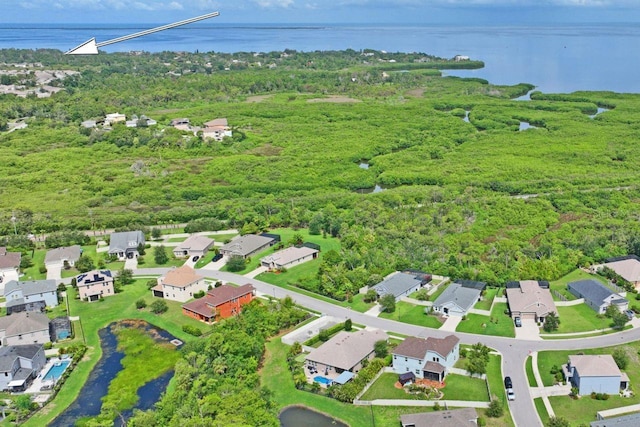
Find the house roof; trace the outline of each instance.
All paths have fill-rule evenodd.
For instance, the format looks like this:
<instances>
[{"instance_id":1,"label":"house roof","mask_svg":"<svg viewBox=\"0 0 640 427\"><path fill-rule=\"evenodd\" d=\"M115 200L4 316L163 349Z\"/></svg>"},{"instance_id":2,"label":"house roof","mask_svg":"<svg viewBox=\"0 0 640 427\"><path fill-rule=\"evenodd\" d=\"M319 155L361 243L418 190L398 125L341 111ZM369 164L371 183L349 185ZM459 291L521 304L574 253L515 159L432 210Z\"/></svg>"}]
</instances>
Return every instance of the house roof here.
<instances>
[{"instance_id":1,"label":"house roof","mask_svg":"<svg viewBox=\"0 0 640 427\"><path fill-rule=\"evenodd\" d=\"M475 408L462 408L460 409L450 410L411 414L405 414L400 416L402 427L478 427L475 421L478 417Z\"/></svg>"},{"instance_id":2,"label":"house roof","mask_svg":"<svg viewBox=\"0 0 640 427\"><path fill-rule=\"evenodd\" d=\"M450 335L444 338L440 338L430 337L425 339L414 337L408 337L399 344L392 352L392 354L419 359L425 359L426 355L428 351L434 352L445 358L455 347L459 343L459 339L455 335Z\"/></svg>"},{"instance_id":3,"label":"house roof","mask_svg":"<svg viewBox=\"0 0 640 427\"><path fill-rule=\"evenodd\" d=\"M598 281L593 279L582 280L568 283L568 288L571 292L572 289L581 295L586 300L591 302L597 306L601 306L607 298L613 295L617 295L617 294ZM626 301L625 299L618 295L621 300Z\"/></svg>"},{"instance_id":4,"label":"house roof","mask_svg":"<svg viewBox=\"0 0 640 427\"><path fill-rule=\"evenodd\" d=\"M558 313L549 289L542 289L537 281L529 280L525 281L519 281L519 288L507 288L506 292L511 312L535 312L537 316L544 316L552 312Z\"/></svg>"},{"instance_id":5,"label":"house roof","mask_svg":"<svg viewBox=\"0 0 640 427\"><path fill-rule=\"evenodd\" d=\"M109 282L113 282L113 278L111 270L94 270L89 272L78 275L76 279L77 286L88 286L92 285L96 283Z\"/></svg>"},{"instance_id":6,"label":"house roof","mask_svg":"<svg viewBox=\"0 0 640 427\"><path fill-rule=\"evenodd\" d=\"M123 252L129 249L136 249L139 244L145 242L145 238L143 232L138 230L137 231L119 232L115 232L110 234L110 240L109 253L118 252Z\"/></svg>"},{"instance_id":7,"label":"house roof","mask_svg":"<svg viewBox=\"0 0 640 427\"><path fill-rule=\"evenodd\" d=\"M636 413L617 417L604 419L604 420L593 421L590 423L590 427L636 427L640 425L640 413Z\"/></svg>"},{"instance_id":8,"label":"house roof","mask_svg":"<svg viewBox=\"0 0 640 427\"><path fill-rule=\"evenodd\" d=\"M204 277L197 274L193 268L185 265L180 267L169 271L161 281L163 285L167 285L182 288L184 288L200 280L204 279Z\"/></svg>"},{"instance_id":9,"label":"house roof","mask_svg":"<svg viewBox=\"0 0 640 427\"><path fill-rule=\"evenodd\" d=\"M619 260L611 262L606 263L603 265L611 269L624 279L630 282L640 282L640 261L636 258L626 258L628 259Z\"/></svg>"},{"instance_id":10,"label":"house roof","mask_svg":"<svg viewBox=\"0 0 640 427\"><path fill-rule=\"evenodd\" d=\"M428 361L423 365L423 370L429 372L434 373L438 373L440 374L444 372L446 368L444 366L437 362L432 361Z\"/></svg>"},{"instance_id":11,"label":"house roof","mask_svg":"<svg viewBox=\"0 0 640 427\"><path fill-rule=\"evenodd\" d=\"M5 330L5 336L11 336L45 330L49 330L49 318L43 314L35 312L21 312L10 315L11 316L0 317L0 331Z\"/></svg>"},{"instance_id":12,"label":"house roof","mask_svg":"<svg viewBox=\"0 0 640 427\"><path fill-rule=\"evenodd\" d=\"M76 262L80 257L82 250L81 246L77 245L72 245L74 246L56 248L48 251L45 256L45 265L58 262L62 264L65 260Z\"/></svg>"},{"instance_id":13,"label":"house roof","mask_svg":"<svg viewBox=\"0 0 640 427\"><path fill-rule=\"evenodd\" d=\"M294 246L278 251L270 255L264 257L259 261L282 266L314 254L320 252L316 249L314 249L307 247L297 247Z\"/></svg>"},{"instance_id":14,"label":"house roof","mask_svg":"<svg viewBox=\"0 0 640 427\"><path fill-rule=\"evenodd\" d=\"M321 346L313 350L307 355L306 360L312 361L345 370L350 370L361 361L374 351L374 346L377 341L389 339L387 335L383 330L361 330L352 332L341 331Z\"/></svg>"},{"instance_id":15,"label":"house roof","mask_svg":"<svg viewBox=\"0 0 640 427\"><path fill-rule=\"evenodd\" d=\"M20 264L21 256L21 252L7 252L6 247L0 247L0 269L15 268L19 268Z\"/></svg>"},{"instance_id":16,"label":"house roof","mask_svg":"<svg viewBox=\"0 0 640 427\"><path fill-rule=\"evenodd\" d=\"M226 127L228 126L228 122L226 118L218 118L204 123L205 128L220 127Z\"/></svg>"},{"instance_id":17,"label":"house roof","mask_svg":"<svg viewBox=\"0 0 640 427\"><path fill-rule=\"evenodd\" d=\"M0 372L6 372L11 370L14 364L16 358L20 357L32 360L42 348L43 344L31 344L27 345L11 346L0 347Z\"/></svg>"},{"instance_id":18,"label":"house roof","mask_svg":"<svg viewBox=\"0 0 640 427\"><path fill-rule=\"evenodd\" d=\"M246 256L254 252L260 248L270 243L275 239L272 238L258 235L248 234L236 238L221 247L220 250L224 251L228 251L232 253L232 255L237 255Z\"/></svg>"},{"instance_id":19,"label":"house roof","mask_svg":"<svg viewBox=\"0 0 640 427\"><path fill-rule=\"evenodd\" d=\"M21 291L23 297L43 293L51 292L55 292L57 288L56 280L42 280L26 281L18 282L13 280L5 283L5 295L15 291Z\"/></svg>"},{"instance_id":20,"label":"house roof","mask_svg":"<svg viewBox=\"0 0 640 427\"><path fill-rule=\"evenodd\" d=\"M434 302L433 306L440 306L448 304L454 304L458 306L466 312L473 306L478 299L481 293L479 289L465 287L461 284L457 283L452 283L445 290Z\"/></svg>"},{"instance_id":21,"label":"house roof","mask_svg":"<svg viewBox=\"0 0 640 427\"><path fill-rule=\"evenodd\" d=\"M395 297L402 295L411 289L422 284L424 282L414 274L410 274L402 272L396 272L386 278L381 282L371 287L381 296L387 294L391 294Z\"/></svg>"},{"instance_id":22,"label":"house roof","mask_svg":"<svg viewBox=\"0 0 640 427\"><path fill-rule=\"evenodd\" d=\"M197 235L192 235L177 246L173 251L205 251L209 249L209 247L213 245L214 240L209 238L205 236Z\"/></svg>"},{"instance_id":23,"label":"house roof","mask_svg":"<svg viewBox=\"0 0 640 427\"><path fill-rule=\"evenodd\" d=\"M477 281L462 279L456 279L454 282L462 285L463 287L468 288L477 289L481 291L485 289L486 287L486 283Z\"/></svg>"},{"instance_id":24,"label":"house roof","mask_svg":"<svg viewBox=\"0 0 640 427\"><path fill-rule=\"evenodd\" d=\"M569 364L576 369L580 377L605 377L614 376L619 377L621 376L621 372L611 355L606 354L604 355L569 355Z\"/></svg>"},{"instance_id":25,"label":"house roof","mask_svg":"<svg viewBox=\"0 0 640 427\"><path fill-rule=\"evenodd\" d=\"M215 308L235 298L239 298L255 291L255 288L250 284L246 284L239 287L228 285L223 285L208 291L205 296L185 304L182 307L188 310L207 317L212 315Z\"/></svg>"}]
</instances>

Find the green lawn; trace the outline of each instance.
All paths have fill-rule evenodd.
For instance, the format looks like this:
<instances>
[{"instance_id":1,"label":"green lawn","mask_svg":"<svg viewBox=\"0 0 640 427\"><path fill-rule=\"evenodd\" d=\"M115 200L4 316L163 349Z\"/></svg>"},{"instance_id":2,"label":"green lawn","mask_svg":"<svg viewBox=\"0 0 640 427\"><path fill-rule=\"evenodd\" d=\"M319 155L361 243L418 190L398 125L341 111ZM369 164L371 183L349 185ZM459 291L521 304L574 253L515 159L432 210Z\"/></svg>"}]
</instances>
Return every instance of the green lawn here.
<instances>
[{"instance_id":1,"label":"green lawn","mask_svg":"<svg viewBox=\"0 0 640 427\"><path fill-rule=\"evenodd\" d=\"M415 305L401 301L396 304L396 310L392 313L381 313L379 317L416 325L423 326L430 328L438 329L442 324L438 317L425 313L425 306Z\"/></svg>"},{"instance_id":2,"label":"green lawn","mask_svg":"<svg viewBox=\"0 0 640 427\"><path fill-rule=\"evenodd\" d=\"M506 397L506 393L503 384L503 379L501 367L501 355L490 355L490 356L486 371L487 379L491 396L496 398L502 402L505 412L502 417L495 419L485 416L488 426L494 427L515 427L511 417ZM480 413L485 411L479 410Z\"/></svg>"},{"instance_id":3,"label":"green lawn","mask_svg":"<svg viewBox=\"0 0 640 427\"><path fill-rule=\"evenodd\" d=\"M530 356L526 358L525 368L529 387L537 387L537 383L534 376L532 362L532 357Z\"/></svg>"},{"instance_id":4,"label":"green lawn","mask_svg":"<svg viewBox=\"0 0 640 427\"><path fill-rule=\"evenodd\" d=\"M398 374L394 373L383 373L361 398L361 400L369 401L373 400L382 399L414 400L421 400L425 397L418 395L408 393L402 388L396 388L395 385L398 380Z\"/></svg>"},{"instance_id":5,"label":"green lawn","mask_svg":"<svg viewBox=\"0 0 640 427\"><path fill-rule=\"evenodd\" d=\"M587 305L585 304L579 304L579 305L563 307L557 307L560 321L558 330L551 333L562 333L583 332L599 330L609 328L612 322L611 319L604 317L598 317L596 312Z\"/></svg>"},{"instance_id":6,"label":"green lawn","mask_svg":"<svg viewBox=\"0 0 640 427\"><path fill-rule=\"evenodd\" d=\"M24 275L20 280L37 280L46 279L46 273L40 273L39 268L44 266L44 261L46 254L47 250L35 250L33 253L32 266L23 270ZM31 258L31 253L27 256Z\"/></svg>"},{"instance_id":7,"label":"green lawn","mask_svg":"<svg viewBox=\"0 0 640 427\"><path fill-rule=\"evenodd\" d=\"M38 427L48 423L71 403L75 399L90 373L102 354L99 342L98 330L117 320L128 319L143 319L156 326L166 330L183 341L188 341L195 338L182 331L182 325L188 324L199 328L204 331L208 331L211 327L181 314L181 303L173 301L166 301L169 307L168 311L161 315L156 315L150 312L148 308L143 310L136 310L135 301L143 297L149 304L154 300L146 286L146 278L125 286L123 292L94 303L82 302L75 299L76 291L68 286L67 292L69 296L70 316L80 316L80 322L73 322L79 332L73 340L61 342L58 346L66 346L73 342L82 342L85 338L88 350L84 358L77 366L67 380L57 397L42 410L38 412L24 425Z\"/></svg>"},{"instance_id":8,"label":"green lawn","mask_svg":"<svg viewBox=\"0 0 640 427\"><path fill-rule=\"evenodd\" d=\"M170 243L180 243L185 241L188 237L172 237L165 240L163 241Z\"/></svg>"},{"instance_id":9,"label":"green lawn","mask_svg":"<svg viewBox=\"0 0 640 427\"><path fill-rule=\"evenodd\" d=\"M143 262L138 261L139 268L154 268L163 267L165 268L182 266L186 261L186 259L179 259L174 257L172 252L171 252L173 248L169 247L165 247L169 260L163 264L159 264L155 262L154 255L154 248L152 247L147 249L143 258Z\"/></svg>"},{"instance_id":10,"label":"green lawn","mask_svg":"<svg viewBox=\"0 0 640 427\"><path fill-rule=\"evenodd\" d=\"M534 401L534 405L535 403L536 410L543 424L543 425L547 425L549 418L549 416L543 401L542 402L542 398L535 398Z\"/></svg>"},{"instance_id":11,"label":"green lawn","mask_svg":"<svg viewBox=\"0 0 640 427\"><path fill-rule=\"evenodd\" d=\"M489 397L487 388L487 384L485 380L478 378L472 378L468 376L453 374L448 374L445 379L446 386L442 389L444 396L442 400L482 401L489 401Z\"/></svg>"},{"instance_id":12,"label":"green lawn","mask_svg":"<svg viewBox=\"0 0 640 427\"><path fill-rule=\"evenodd\" d=\"M640 403L640 397L624 398L616 395L610 397L607 401L591 399L590 396L583 396L579 399L575 400L568 396L560 396L548 397L554 411L557 415L568 420L571 426L577 426L582 424L589 425L589 422L596 420L596 413L599 411L636 404Z\"/></svg>"},{"instance_id":13,"label":"green lawn","mask_svg":"<svg viewBox=\"0 0 640 427\"><path fill-rule=\"evenodd\" d=\"M489 335L511 337L515 337L515 328L512 319L503 312L508 308L506 303L495 304L490 317L471 313L467 315L467 319L460 322L456 330L458 332L465 332L484 335Z\"/></svg>"},{"instance_id":14,"label":"green lawn","mask_svg":"<svg viewBox=\"0 0 640 427\"><path fill-rule=\"evenodd\" d=\"M558 291L561 294L568 300L574 300L577 298L567 290L567 284L575 281L589 279L594 279L599 281L603 283L607 283L605 279L598 275L594 275L587 273L579 269L577 269L557 280L550 283L550 289ZM558 300L558 298L552 293L554 300Z\"/></svg>"},{"instance_id":15,"label":"green lawn","mask_svg":"<svg viewBox=\"0 0 640 427\"><path fill-rule=\"evenodd\" d=\"M477 302L474 306L475 309L485 310L490 311L493 300L496 295L502 288L487 288L483 297L482 300Z\"/></svg>"},{"instance_id":16,"label":"green lawn","mask_svg":"<svg viewBox=\"0 0 640 427\"><path fill-rule=\"evenodd\" d=\"M215 240L216 242L220 242L225 243L229 241L238 235L237 233L235 234L229 233L231 234L215 234L207 235L207 237L208 237Z\"/></svg>"}]
</instances>

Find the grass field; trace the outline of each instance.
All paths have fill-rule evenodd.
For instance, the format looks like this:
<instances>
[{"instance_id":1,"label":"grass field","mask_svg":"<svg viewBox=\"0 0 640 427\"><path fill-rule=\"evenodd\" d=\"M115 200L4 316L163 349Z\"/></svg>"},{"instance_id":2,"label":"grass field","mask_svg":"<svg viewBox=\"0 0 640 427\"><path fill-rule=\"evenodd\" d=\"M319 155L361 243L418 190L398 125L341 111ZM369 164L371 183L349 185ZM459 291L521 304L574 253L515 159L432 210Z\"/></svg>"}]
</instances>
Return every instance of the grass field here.
<instances>
[{"instance_id":1,"label":"grass field","mask_svg":"<svg viewBox=\"0 0 640 427\"><path fill-rule=\"evenodd\" d=\"M550 282L550 289L558 291L561 294L568 300L574 300L577 298L567 290L567 284L575 281L589 279L594 279L606 284L606 280L600 276L590 274L579 269L577 269L555 281ZM552 293L554 300L558 300L558 298Z\"/></svg>"},{"instance_id":2,"label":"grass field","mask_svg":"<svg viewBox=\"0 0 640 427\"><path fill-rule=\"evenodd\" d=\"M425 306L415 305L400 301L401 302L396 303L396 310L392 313L381 313L379 317L398 321L430 328L438 329L442 324L438 317L425 313Z\"/></svg>"},{"instance_id":3,"label":"grass field","mask_svg":"<svg viewBox=\"0 0 640 427\"><path fill-rule=\"evenodd\" d=\"M506 303L495 304L490 317L471 313L467 315L467 319L460 322L456 330L458 332L465 332L484 335L491 335L509 337L515 337L515 328L512 319L503 312L508 308Z\"/></svg>"},{"instance_id":4,"label":"grass field","mask_svg":"<svg viewBox=\"0 0 640 427\"><path fill-rule=\"evenodd\" d=\"M482 299L482 300L477 302L474 306L475 309L485 310L490 311L493 300L499 291L503 289L499 288L487 288L485 294Z\"/></svg>"},{"instance_id":5,"label":"grass field","mask_svg":"<svg viewBox=\"0 0 640 427\"><path fill-rule=\"evenodd\" d=\"M532 357L528 356L526 360L525 365L525 369L529 386L532 387L537 387L537 383L534 376L532 362Z\"/></svg>"},{"instance_id":6,"label":"grass field","mask_svg":"<svg viewBox=\"0 0 640 427\"><path fill-rule=\"evenodd\" d=\"M538 413L543 424L543 425L547 425L549 418L549 416L543 401L542 402L542 398L535 398L534 400L534 404Z\"/></svg>"},{"instance_id":7,"label":"grass field","mask_svg":"<svg viewBox=\"0 0 640 427\"><path fill-rule=\"evenodd\" d=\"M579 304L579 305L563 307L557 307L560 323L557 331L551 332L552 333L560 333L583 332L601 330L611 327L612 322L611 319L604 317L598 317L595 311L585 304Z\"/></svg>"}]
</instances>

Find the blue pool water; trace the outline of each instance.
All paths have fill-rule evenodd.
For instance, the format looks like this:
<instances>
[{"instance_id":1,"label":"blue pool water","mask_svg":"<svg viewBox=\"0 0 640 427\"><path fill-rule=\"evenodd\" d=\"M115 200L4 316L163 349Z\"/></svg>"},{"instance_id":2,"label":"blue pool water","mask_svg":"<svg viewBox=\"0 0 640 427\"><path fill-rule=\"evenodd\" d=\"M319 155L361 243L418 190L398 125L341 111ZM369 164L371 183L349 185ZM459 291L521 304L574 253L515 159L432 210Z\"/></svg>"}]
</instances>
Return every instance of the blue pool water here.
<instances>
[{"instance_id":1,"label":"blue pool water","mask_svg":"<svg viewBox=\"0 0 640 427\"><path fill-rule=\"evenodd\" d=\"M322 376L316 376L315 378L314 376L314 381L322 384L329 385L331 384L332 380Z\"/></svg>"},{"instance_id":2,"label":"blue pool water","mask_svg":"<svg viewBox=\"0 0 640 427\"><path fill-rule=\"evenodd\" d=\"M67 360L59 362L59 365L55 365L51 367L47 373L43 378L43 381L48 380L56 380L60 378L63 373L66 369L70 362L69 360Z\"/></svg>"}]
</instances>

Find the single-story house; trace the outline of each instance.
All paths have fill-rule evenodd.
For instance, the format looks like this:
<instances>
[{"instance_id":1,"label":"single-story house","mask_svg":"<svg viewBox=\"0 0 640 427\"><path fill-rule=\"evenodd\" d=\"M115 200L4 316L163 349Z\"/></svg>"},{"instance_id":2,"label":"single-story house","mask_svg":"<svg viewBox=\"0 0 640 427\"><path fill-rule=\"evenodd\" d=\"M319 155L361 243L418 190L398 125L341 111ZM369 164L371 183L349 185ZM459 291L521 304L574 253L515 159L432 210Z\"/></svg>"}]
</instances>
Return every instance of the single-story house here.
<instances>
[{"instance_id":1,"label":"single-story house","mask_svg":"<svg viewBox=\"0 0 640 427\"><path fill-rule=\"evenodd\" d=\"M557 314L558 312L549 289L544 289L540 287L539 282L530 280L520 281L518 287L508 287L506 291L509 307L512 318L519 317L522 319L532 319L539 323L544 322L545 317L552 312Z\"/></svg>"},{"instance_id":2,"label":"single-story house","mask_svg":"<svg viewBox=\"0 0 640 427\"><path fill-rule=\"evenodd\" d=\"M447 315L452 315L463 316L480 300L482 291L479 289L470 287L466 287L459 283L451 283L439 297L433 302L433 311Z\"/></svg>"},{"instance_id":3,"label":"single-story house","mask_svg":"<svg viewBox=\"0 0 640 427\"><path fill-rule=\"evenodd\" d=\"M373 286L372 289L376 291L377 295L381 297L386 294L391 294L395 297L396 301L415 292L421 288L431 280L431 276L420 272L396 272L389 275L381 282Z\"/></svg>"},{"instance_id":4,"label":"single-story house","mask_svg":"<svg viewBox=\"0 0 640 427\"><path fill-rule=\"evenodd\" d=\"M299 247L294 246L287 248L266 256L260 259L261 265L271 270L274 270L291 267L317 258L319 251L308 247Z\"/></svg>"},{"instance_id":5,"label":"single-story house","mask_svg":"<svg viewBox=\"0 0 640 427\"><path fill-rule=\"evenodd\" d=\"M111 113L106 115L105 119L105 123L111 124L121 122L125 122L126 120L126 115L124 114L119 113L115 112L117 113Z\"/></svg>"},{"instance_id":6,"label":"single-story house","mask_svg":"<svg viewBox=\"0 0 640 427\"><path fill-rule=\"evenodd\" d=\"M145 237L142 231L138 231L118 232L111 233L110 237L109 252L108 250L109 255L116 255L120 261L130 258L129 259L139 256L138 249L139 244L145 245Z\"/></svg>"},{"instance_id":7,"label":"single-story house","mask_svg":"<svg viewBox=\"0 0 640 427\"><path fill-rule=\"evenodd\" d=\"M578 395L587 395L593 392L611 394L617 394L622 390L628 389L629 379L625 373L621 372L612 356L607 355L569 355L568 365L563 365L563 372L567 381L578 388Z\"/></svg>"},{"instance_id":8,"label":"single-story house","mask_svg":"<svg viewBox=\"0 0 640 427\"><path fill-rule=\"evenodd\" d=\"M461 409L439 411L422 413L400 415L400 418L402 427L477 427L478 414L474 408L459 408Z\"/></svg>"},{"instance_id":9,"label":"single-story house","mask_svg":"<svg viewBox=\"0 0 640 427\"><path fill-rule=\"evenodd\" d=\"M45 266L48 270L52 266L58 266L62 267L65 266L65 262L69 267L74 267L76 262L80 257L82 253L82 248L78 245L72 245L74 246L56 248L48 251L45 256Z\"/></svg>"},{"instance_id":10,"label":"single-story house","mask_svg":"<svg viewBox=\"0 0 640 427\"><path fill-rule=\"evenodd\" d=\"M176 258L181 258L195 256L203 257L214 244L214 240L205 236L197 235L192 235L183 242L179 244L173 249L173 253Z\"/></svg>"},{"instance_id":11,"label":"single-story house","mask_svg":"<svg viewBox=\"0 0 640 427\"><path fill-rule=\"evenodd\" d=\"M205 123L202 132L203 138L211 138L217 141L222 141L224 137L232 137L232 131L228 124L227 118L218 118Z\"/></svg>"},{"instance_id":12,"label":"single-story house","mask_svg":"<svg viewBox=\"0 0 640 427\"><path fill-rule=\"evenodd\" d=\"M612 270L618 275L627 281L633 284L636 289L640 288L640 258L634 255L630 255L628 256L620 257L607 260L605 263L598 266L594 266L596 270L598 270L603 267L607 267Z\"/></svg>"},{"instance_id":13,"label":"single-story house","mask_svg":"<svg viewBox=\"0 0 640 427\"><path fill-rule=\"evenodd\" d=\"M207 291L209 285L203 276L198 275L195 270L191 267L184 265L168 272L165 276L158 279L158 285L152 288L152 292L153 296L181 302L185 302L193 298L194 293L203 292Z\"/></svg>"},{"instance_id":14,"label":"single-story house","mask_svg":"<svg viewBox=\"0 0 640 427\"><path fill-rule=\"evenodd\" d=\"M336 376L345 371L356 373L363 367L363 361L373 359L375 355L374 348L376 342L381 341L385 341L389 338L383 330L360 330L353 332L341 331L319 347L311 351L305 358L305 364L307 368L312 367L320 374Z\"/></svg>"},{"instance_id":15,"label":"single-story house","mask_svg":"<svg viewBox=\"0 0 640 427\"><path fill-rule=\"evenodd\" d=\"M583 298L586 304L599 314L605 313L606 309L609 305L617 306L620 311L624 311L628 309L629 302L623 297L613 291L597 280L591 279L587 279L568 283L568 291L578 298Z\"/></svg>"},{"instance_id":16,"label":"single-story house","mask_svg":"<svg viewBox=\"0 0 640 427\"><path fill-rule=\"evenodd\" d=\"M183 314L198 320L208 323L213 323L225 318L231 317L241 312L243 306L251 302L255 295L255 288L249 284L238 287L227 285L223 285L209 290L205 296L185 304L182 307Z\"/></svg>"},{"instance_id":17,"label":"single-story house","mask_svg":"<svg viewBox=\"0 0 640 427\"><path fill-rule=\"evenodd\" d=\"M49 319L46 315L36 312L21 312L0 318L0 345L4 346L15 345L38 344L44 344L51 341L49 330Z\"/></svg>"},{"instance_id":18,"label":"single-story house","mask_svg":"<svg viewBox=\"0 0 640 427\"><path fill-rule=\"evenodd\" d=\"M233 256L241 256L244 258L248 257L256 253L265 250L277 242L274 238L260 235L247 234L247 235L239 236L228 243L220 247L220 254L230 257Z\"/></svg>"},{"instance_id":19,"label":"single-story house","mask_svg":"<svg viewBox=\"0 0 640 427\"><path fill-rule=\"evenodd\" d=\"M7 252L6 247L0 247L0 291L3 296L4 294L4 287L5 283L11 280L19 280L19 273L21 258L21 252Z\"/></svg>"},{"instance_id":20,"label":"single-story house","mask_svg":"<svg viewBox=\"0 0 640 427\"><path fill-rule=\"evenodd\" d=\"M54 307L58 305L57 285L55 280L37 280L33 281L23 281L25 282L11 281L5 284L5 296L6 300L7 314L28 310L42 311L38 308L43 305L33 303L43 302L45 307Z\"/></svg>"},{"instance_id":21,"label":"single-story house","mask_svg":"<svg viewBox=\"0 0 640 427\"><path fill-rule=\"evenodd\" d=\"M79 296L82 301L96 301L107 296L111 296L115 294L114 285L114 278L110 270L94 270L89 272L80 274L76 278L77 287Z\"/></svg>"},{"instance_id":22,"label":"single-story house","mask_svg":"<svg viewBox=\"0 0 640 427\"><path fill-rule=\"evenodd\" d=\"M590 423L590 427L635 427L640 426L640 413L632 413L634 414L623 415L623 416L601 419L597 421L593 421Z\"/></svg>"},{"instance_id":23,"label":"single-story house","mask_svg":"<svg viewBox=\"0 0 640 427\"><path fill-rule=\"evenodd\" d=\"M393 360L392 358L393 370L400 375L410 372L414 373L415 377L434 380L442 382L447 374L447 369L453 367L455 363L459 358L459 340L455 335L450 335L442 339L433 337L425 339L414 337L408 337L399 344L392 352Z\"/></svg>"},{"instance_id":24,"label":"single-story house","mask_svg":"<svg viewBox=\"0 0 640 427\"><path fill-rule=\"evenodd\" d=\"M13 392L24 391L28 386L33 378L37 376L45 365L46 361L43 344L30 344L28 345L22 345L8 346L0 348L0 391L9 391Z\"/></svg>"},{"instance_id":25,"label":"single-story house","mask_svg":"<svg viewBox=\"0 0 640 427\"><path fill-rule=\"evenodd\" d=\"M176 129L183 131L188 131L191 129L190 124L190 119L186 118L179 118L171 120L170 125Z\"/></svg>"}]
</instances>

